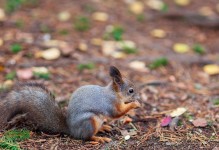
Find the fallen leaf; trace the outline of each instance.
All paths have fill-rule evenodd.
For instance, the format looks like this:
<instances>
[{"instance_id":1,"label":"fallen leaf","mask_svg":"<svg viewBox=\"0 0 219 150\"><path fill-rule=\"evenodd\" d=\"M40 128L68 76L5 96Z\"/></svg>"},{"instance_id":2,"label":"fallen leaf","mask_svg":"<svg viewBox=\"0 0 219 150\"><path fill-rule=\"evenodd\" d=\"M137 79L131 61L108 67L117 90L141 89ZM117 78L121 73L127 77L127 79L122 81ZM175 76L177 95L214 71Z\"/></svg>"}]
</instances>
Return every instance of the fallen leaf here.
<instances>
[{"instance_id":1,"label":"fallen leaf","mask_svg":"<svg viewBox=\"0 0 219 150\"><path fill-rule=\"evenodd\" d=\"M210 75L214 75L219 74L219 66L215 64L208 64L210 65L205 65L203 68L204 72L205 72Z\"/></svg>"},{"instance_id":2,"label":"fallen leaf","mask_svg":"<svg viewBox=\"0 0 219 150\"><path fill-rule=\"evenodd\" d=\"M115 53L116 47L116 42L112 41L106 41L102 43L102 51L104 55L108 56L112 54L114 51Z\"/></svg>"},{"instance_id":3,"label":"fallen leaf","mask_svg":"<svg viewBox=\"0 0 219 150\"><path fill-rule=\"evenodd\" d=\"M129 67L136 70L143 72L148 72L148 68L147 70L145 63L141 61L133 61L129 63Z\"/></svg>"},{"instance_id":4,"label":"fallen leaf","mask_svg":"<svg viewBox=\"0 0 219 150\"><path fill-rule=\"evenodd\" d=\"M67 43L65 41L57 40L45 40L42 45L49 48L54 47L60 47L58 46L62 45Z\"/></svg>"},{"instance_id":5,"label":"fallen leaf","mask_svg":"<svg viewBox=\"0 0 219 150\"><path fill-rule=\"evenodd\" d=\"M148 4L146 5L152 9L157 10L159 10L159 11L163 9L164 3L163 1L159 0L148 0L146 4Z\"/></svg>"},{"instance_id":6,"label":"fallen leaf","mask_svg":"<svg viewBox=\"0 0 219 150\"><path fill-rule=\"evenodd\" d=\"M32 34L30 33L26 33L20 32L16 34L16 40L21 42L25 42L30 44L34 42L34 38Z\"/></svg>"},{"instance_id":7,"label":"fallen leaf","mask_svg":"<svg viewBox=\"0 0 219 150\"><path fill-rule=\"evenodd\" d=\"M0 9L0 22L3 21L5 21L6 20L6 16L5 12L1 7Z\"/></svg>"},{"instance_id":8,"label":"fallen leaf","mask_svg":"<svg viewBox=\"0 0 219 150\"><path fill-rule=\"evenodd\" d=\"M134 1L136 2L131 3L129 7L131 12L135 14L142 14L144 10L144 4L143 3L139 1Z\"/></svg>"},{"instance_id":9,"label":"fallen leaf","mask_svg":"<svg viewBox=\"0 0 219 150\"><path fill-rule=\"evenodd\" d=\"M122 136L125 136L129 134L130 133L126 130L120 130Z\"/></svg>"},{"instance_id":10,"label":"fallen leaf","mask_svg":"<svg viewBox=\"0 0 219 150\"><path fill-rule=\"evenodd\" d=\"M86 43L82 42L80 42L78 46L79 50L84 51L84 52L87 51L88 47Z\"/></svg>"},{"instance_id":11,"label":"fallen leaf","mask_svg":"<svg viewBox=\"0 0 219 150\"><path fill-rule=\"evenodd\" d=\"M127 56L125 53L118 51L111 53L111 55L113 58L120 59L128 57Z\"/></svg>"},{"instance_id":12,"label":"fallen leaf","mask_svg":"<svg viewBox=\"0 0 219 150\"><path fill-rule=\"evenodd\" d=\"M64 12L60 12L58 15L58 20L64 22L64 21L68 21L70 19L71 15L68 11L62 11Z\"/></svg>"},{"instance_id":13,"label":"fallen leaf","mask_svg":"<svg viewBox=\"0 0 219 150\"><path fill-rule=\"evenodd\" d=\"M175 3L180 6L186 6L190 4L190 0L174 0Z\"/></svg>"},{"instance_id":14,"label":"fallen leaf","mask_svg":"<svg viewBox=\"0 0 219 150\"><path fill-rule=\"evenodd\" d=\"M189 51L190 49L190 48L187 44L181 43L175 43L173 46L173 50L178 53L185 53Z\"/></svg>"},{"instance_id":15,"label":"fallen leaf","mask_svg":"<svg viewBox=\"0 0 219 150\"><path fill-rule=\"evenodd\" d=\"M3 87L8 88L12 87L14 83L12 80L7 80L3 83Z\"/></svg>"},{"instance_id":16,"label":"fallen leaf","mask_svg":"<svg viewBox=\"0 0 219 150\"><path fill-rule=\"evenodd\" d=\"M95 38L91 39L91 42L93 45L100 46L102 45L103 40L99 38Z\"/></svg>"},{"instance_id":17,"label":"fallen leaf","mask_svg":"<svg viewBox=\"0 0 219 150\"><path fill-rule=\"evenodd\" d=\"M206 119L202 118L197 118L199 119L196 119L192 122L195 127L203 127L207 126L207 122Z\"/></svg>"},{"instance_id":18,"label":"fallen leaf","mask_svg":"<svg viewBox=\"0 0 219 150\"><path fill-rule=\"evenodd\" d=\"M216 9L219 14L219 2L216 6Z\"/></svg>"},{"instance_id":19,"label":"fallen leaf","mask_svg":"<svg viewBox=\"0 0 219 150\"><path fill-rule=\"evenodd\" d=\"M0 39L0 45L1 47L4 43L3 39L1 37Z\"/></svg>"},{"instance_id":20,"label":"fallen leaf","mask_svg":"<svg viewBox=\"0 0 219 150\"><path fill-rule=\"evenodd\" d=\"M215 14L213 10L211 10L213 9L207 6L204 6L200 8L199 11L200 14L206 16L214 16Z\"/></svg>"},{"instance_id":21,"label":"fallen leaf","mask_svg":"<svg viewBox=\"0 0 219 150\"><path fill-rule=\"evenodd\" d=\"M21 79L26 79L24 80L31 79L33 77L33 73L31 68L27 68L29 69L20 69L16 71L17 75L18 78Z\"/></svg>"},{"instance_id":22,"label":"fallen leaf","mask_svg":"<svg viewBox=\"0 0 219 150\"><path fill-rule=\"evenodd\" d=\"M59 58L61 54L60 50L56 48L51 48L46 50L42 52L41 53L41 57L47 60L54 60Z\"/></svg>"},{"instance_id":23,"label":"fallen leaf","mask_svg":"<svg viewBox=\"0 0 219 150\"><path fill-rule=\"evenodd\" d=\"M150 33L153 37L160 38L164 38L166 36L166 32L164 30L160 29L155 29L150 32Z\"/></svg>"},{"instance_id":24,"label":"fallen leaf","mask_svg":"<svg viewBox=\"0 0 219 150\"><path fill-rule=\"evenodd\" d=\"M171 121L172 120L170 116L166 116L168 117L164 117L161 122L161 126L164 127L169 125Z\"/></svg>"},{"instance_id":25,"label":"fallen leaf","mask_svg":"<svg viewBox=\"0 0 219 150\"><path fill-rule=\"evenodd\" d=\"M108 20L109 16L107 13L101 12L96 12L92 14L92 17L94 20L104 22Z\"/></svg>"},{"instance_id":26,"label":"fallen leaf","mask_svg":"<svg viewBox=\"0 0 219 150\"><path fill-rule=\"evenodd\" d=\"M180 107L176 109L170 113L171 118L172 117L176 117L181 115L187 111L187 109L183 107Z\"/></svg>"},{"instance_id":27,"label":"fallen leaf","mask_svg":"<svg viewBox=\"0 0 219 150\"><path fill-rule=\"evenodd\" d=\"M41 73L49 73L49 70L45 67L32 67L32 71L34 72Z\"/></svg>"}]
</instances>

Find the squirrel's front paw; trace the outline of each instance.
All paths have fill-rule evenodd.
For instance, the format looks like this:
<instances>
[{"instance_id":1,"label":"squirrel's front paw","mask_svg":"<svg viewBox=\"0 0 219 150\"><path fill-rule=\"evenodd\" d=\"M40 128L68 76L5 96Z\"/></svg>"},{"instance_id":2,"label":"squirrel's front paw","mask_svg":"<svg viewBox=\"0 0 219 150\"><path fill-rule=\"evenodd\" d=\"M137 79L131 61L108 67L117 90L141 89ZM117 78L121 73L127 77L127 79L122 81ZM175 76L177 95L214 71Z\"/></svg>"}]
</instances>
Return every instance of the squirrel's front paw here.
<instances>
[{"instance_id":1,"label":"squirrel's front paw","mask_svg":"<svg viewBox=\"0 0 219 150\"><path fill-rule=\"evenodd\" d=\"M137 108L141 107L141 105L138 101L134 101L136 102L133 102L133 108Z\"/></svg>"}]
</instances>

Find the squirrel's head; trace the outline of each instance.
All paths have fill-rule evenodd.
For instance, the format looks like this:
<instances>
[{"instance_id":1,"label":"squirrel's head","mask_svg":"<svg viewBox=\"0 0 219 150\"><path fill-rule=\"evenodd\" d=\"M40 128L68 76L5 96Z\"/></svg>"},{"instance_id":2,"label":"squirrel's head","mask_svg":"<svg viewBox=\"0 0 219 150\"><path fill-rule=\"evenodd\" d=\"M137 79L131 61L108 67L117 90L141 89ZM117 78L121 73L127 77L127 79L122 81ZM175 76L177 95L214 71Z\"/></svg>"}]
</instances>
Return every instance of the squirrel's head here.
<instances>
[{"instance_id":1,"label":"squirrel's head","mask_svg":"<svg viewBox=\"0 0 219 150\"><path fill-rule=\"evenodd\" d=\"M140 99L139 92L138 94L137 89L134 84L130 81L122 77L122 75L118 69L116 67L112 66L111 65L109 73L112 79L112 85L113 91L121 95L125 102L128 102L126 103L133 101L138 100Z\"/></svg>"}]
</instances>

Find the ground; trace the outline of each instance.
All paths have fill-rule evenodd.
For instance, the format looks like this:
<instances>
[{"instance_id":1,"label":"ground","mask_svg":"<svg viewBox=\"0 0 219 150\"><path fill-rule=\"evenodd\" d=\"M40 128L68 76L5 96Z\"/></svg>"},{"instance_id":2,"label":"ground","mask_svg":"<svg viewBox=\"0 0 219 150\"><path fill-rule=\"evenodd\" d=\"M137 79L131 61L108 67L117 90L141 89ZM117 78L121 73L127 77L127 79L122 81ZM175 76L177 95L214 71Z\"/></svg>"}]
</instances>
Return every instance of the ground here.
<instances>
[{"instance_id":1,"label":"ground","mask_svg":"<svg viewBox=\"0 0 219 150\"><path fill-rule=\"evenodd\" d=\"M206 64L212 64L219 65L219 52L218 48L219 44L219 28L204 26L186 20L181 20L169 19L165 17L157 17L165 11L172 12L176 10L182 14L188 12L198 13L200 9L204 7L209 12L216 16L219 15L217 0L195 0L185 6L177 6L172 0L164 0L168 10L152 10L147 4L148 1L140 1L145 9L139 14L134 14L129 8L129 4L128 0L115 1L109 0L97 0L85 1L67 0L63 1L59 0L39 0L35 5L34 0L32 5L32 3L19 7L16 11L7 13L6 20L0 22L0 37L4 42L0 47L0 82L2 86L7 80L7 74L14 71L18 72L21 71L21 76L18 75L12 78L12 83L31 81L43 83L53 92L57 100L62 108L66 108L70 94L80 86L89 84L106 85L110 80L108 73L109 66L114 65L118 67L124 75L138 86L141 97L140 103L142 107L129 114L133 122L123 125L122 118L118 121L112 123L113 131L109 133L101 133L100 135L112 138L112 142L105 144L101 144L93 145L89 142L84 142L72 139L65 135L51 135L39 132L31 132L31 138L18 143L22 149L135 149L212 149L217 150L219 147L219 108L213 102L219 98L219 74L212 75L202 69ZM135 43L138 50L137 53L125 55L120 58L116 58L103 52L103 42L95 44L94 39L106 39L106 25L109 31L109 25L119 26L123 30L122 39L132 41ZM56 59L50 60L38 57L37 53L46 49L51 46L42 45L42 40L51 39L67 42L69 50L66 55L64 53ZM168 113L180 107L186 108L188 111L179 117L179 126L172 128L168 127L161 127L161 121ZM22 69L32 67L46 67L49 71L50 78L48 79L36 76L24 79ZM191 47L197 43L203 46L206 52L202 55L198 54L191 50L185 53L178 53L173 50L174 43L186 43L186 45ZM159 57L163 57L168 60L167 66L152 69L148 65ZM102 22L92 19L92 14L97 11L106 12L109 16L108 20ZM198 118L205 118L209 124L203 127L195 127L191 121ZM60 21L57 16L61 11L67 11L71 14L70 19L64 21ZM88 29L82 25L76 27L75 23L78 16L86 18ZM135 67L130 67L130 62L136 61L145 63L147 67L139 69ZM159 38L150 33L155 29L162 29L167 35ZM22 50L15 54L10 46L17 42L22 46ZM129 131L130 139L125 140L124 135L125 131ZM0 8L6 6L6 1L0 0ZM27 39L21 42L20 36ZM111 41L116 41L111 37L109 37ZM27 42L32 37L33 41ZM22 33L29 33L28 36ZM88 64L82 67L81 64ZM87 67L91 69L83 69Z\"/></svg>"}]
</instances>

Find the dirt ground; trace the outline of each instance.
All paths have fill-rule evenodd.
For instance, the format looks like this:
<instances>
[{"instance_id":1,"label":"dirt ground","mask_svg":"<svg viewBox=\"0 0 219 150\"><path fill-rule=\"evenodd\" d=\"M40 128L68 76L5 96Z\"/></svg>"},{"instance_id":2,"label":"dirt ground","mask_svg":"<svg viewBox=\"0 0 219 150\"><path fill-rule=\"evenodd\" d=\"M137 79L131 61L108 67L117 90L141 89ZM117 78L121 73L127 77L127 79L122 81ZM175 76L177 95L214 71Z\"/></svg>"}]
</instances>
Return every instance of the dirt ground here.
<instances>
[{"instance_id":1,"label":"dirt ground","mask_svg":"<svg viewBox=\"0 0 219 150\"><path fill-rule=\"evenodd\" d=\"M7 19L0 23L0 38L4 40L4 44L0 48L0 83L3 84L6 80L6 74L12 71L17 71L24 68L39 67L46 67L50 73L50 80L34 77L27 80L16 77L13 79L13 83L31 81L42 83L48 87L55 95L57 100L63 108L67 106L69 97L74 90L83 85L91 84L106 85L110 80L108 73L109 66L114 65L118 67L124 75L138 86L141 97L141 101L142 107L129 114L133 121L128 124L123 124L122 119L113 123L113 131L109 133L101 133L100 135L112 138L112 143L93 145L89 142L84 142L72 139L64 134L64 136L33 132L31 138L25 141L19 143L22 149L149 149L160 149L164 150L175 149L204 149L215 150L219 149L219 107L213 104L213 100L219 99L219 75L209 75L203 71L203 66L207 64L219 64L219 27L215 28L197 25L185 20L178 20L159 17L160 12L153 10L146 5L146 1L140 1L144 3L144 10L141 16L137 16L129 11L129 5L128 1L122 0L115 1L111 0L95 0L87 1L83 0L79 1L75 0L46 0L48 1L39 0L36 6L31 5L23 6L14 12L7 15ZM93 38L102 39L108 25L120 25L124 30L123 39L133 41L137 46L138 52L119 59L109 56L104 55L101 46L93 44ZM53 39L67 42L72 49L67 56L62 55L57 59L51 60L35 57L36 52L46 49L39 41L49 36ZM215 15L219 17L219 11L216 10L217 0L192 0L190 4L184 7L177 6L172 0L163 0L168 6L168 11L172 12L176 10L182 13L191 12L196 13L203 7L211 8ZM161 121L167 112L174 110L179 107L183 107L187 108L186 114L180 117L180 125L175 130L168 127L161 127ZM170 63L166 66L155 69L137 70L130 67L130 62L137 60L143 62L147 65L159 57L166 57ZM199 43L205 47L206 51L205 55L200 55L192 51L183 54L174 52L172 46L176 43L185 43L191 46L196 43ZM34 40L30 43L26 42L20 42L23 47L22 51L15 54L10 51L10 45L18 42L19 37L23 33L29 33ZM77 16L85 16L90 18L90 27L87 31L81 32L76 30L73 26ZM204 118L208 121L208 125L204 127L196 127L187 119L188 115L194 118ZM106 12L109 16L109 20L102 22L93 20L91 16L96 11ZM58 21L57 16L60 11L68 11L71 15L69 20L65 21ZM161 29L166 32L166 36L162 38L153 37L150 32L154 29ZM79 70L77 65L93 62L96 66L92 69ZM129 140L125 140L121 131L134 131ZM80 47L80 43L84 43L88 48L83 51ZM5 1L0 0L0 8L4 8ZM152 83L152 85L147 85L147 83Z\"/></svg>"}]
</instances>

